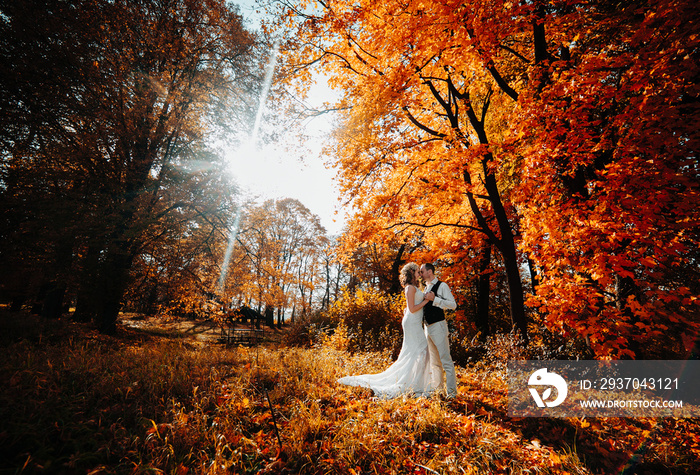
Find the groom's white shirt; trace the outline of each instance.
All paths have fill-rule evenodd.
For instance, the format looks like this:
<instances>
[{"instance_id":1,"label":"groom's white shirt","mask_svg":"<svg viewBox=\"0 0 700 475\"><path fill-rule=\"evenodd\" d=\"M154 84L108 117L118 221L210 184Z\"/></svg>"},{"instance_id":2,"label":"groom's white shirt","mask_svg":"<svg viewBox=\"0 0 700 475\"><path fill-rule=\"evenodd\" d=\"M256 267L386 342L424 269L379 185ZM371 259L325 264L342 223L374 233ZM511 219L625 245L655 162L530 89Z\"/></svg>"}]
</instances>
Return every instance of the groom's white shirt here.
<instances>
[{"instance_id":1,"label":"groom's white shirt","mask_svg":"<svg viewBox=\"0 0 700 475\"><path fill-rule=\"evenodd\" d=\"M450 310L455 310L457 305L455 300L448 285L443 281L439 288L437 290L433 303L433 305L439 308ZM426 282L426 290L430 289L439 279L435 278L430 282Z\"/></svg>"}]
</instances>

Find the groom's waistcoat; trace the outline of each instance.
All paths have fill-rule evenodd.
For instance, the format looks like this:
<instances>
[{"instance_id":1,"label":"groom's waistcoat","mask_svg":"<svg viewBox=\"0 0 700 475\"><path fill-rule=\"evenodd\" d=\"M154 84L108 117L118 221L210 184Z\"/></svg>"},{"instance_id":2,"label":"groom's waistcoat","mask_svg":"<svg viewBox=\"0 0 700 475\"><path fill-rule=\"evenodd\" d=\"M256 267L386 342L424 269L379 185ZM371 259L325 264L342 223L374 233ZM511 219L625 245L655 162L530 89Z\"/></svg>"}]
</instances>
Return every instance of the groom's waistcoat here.
<instances>
[{"instance_id":1,"label":"groom's waistcoat","mask_svg":"<svg viewBox=\"0 0 700 475\"><path fill-rule=\"evenodd\" d=\"M433 300L423 307L424 316L424 320L427 325L433 324L445 319L444 310L438 307L433 305ZM438 280L431 288L428 292L433 291L437 297L437 291L441 283L442 282Z\"/></svg>"}]
</instances>

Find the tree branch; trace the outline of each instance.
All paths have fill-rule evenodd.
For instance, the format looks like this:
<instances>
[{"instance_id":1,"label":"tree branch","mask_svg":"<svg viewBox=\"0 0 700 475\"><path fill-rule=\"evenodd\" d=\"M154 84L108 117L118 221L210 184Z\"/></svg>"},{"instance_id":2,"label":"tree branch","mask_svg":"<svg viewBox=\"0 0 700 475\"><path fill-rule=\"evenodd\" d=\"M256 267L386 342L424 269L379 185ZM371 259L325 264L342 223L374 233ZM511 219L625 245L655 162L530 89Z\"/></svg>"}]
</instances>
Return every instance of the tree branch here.
<instances>
[{"instance_id":1,"label":"tree branch","mask_svg":"<svg viewBox=\"0 0 700 475\"><path fill-rule=\"evenodd\" d=\"M431 228L441 226L462 228L463 229L469 229L483 233L485 232L481 229L473 226L457 223L448 223L440 222L428 224L409 221L401 221L384 228L384 230L389 230L399 226L413 226L423 228Z\"/></svg>"},{"instance_id":2,"label":"tree branch","mask_svg":"<svg viewBox=\"0 0 700 475\"><path fill-rule=\"evenodd\" d=\"M434 130L426 126L418 121L410 112L407 106L403 106L402 109L406 113L408 118L415 126L424 131L436 137L442 138L446 137L446 134L441 133Z\"/></svg>"},{"instance_id":3,"label":"tree branch","mask_svg":"<svg viewBox=\"0 0 700 475\"><path fill-rule=\"evenodd\" d=\"M511 97L513 100L517 101L519 96L517 92L505 81L496 68L493 60L488 60L485 65L486 69L490 72L493 78L504 93ZM467 28L467 32L470 38L474 39L475 37L473 30ZM483 57L483 52L480 47L476 46L479 55Z\"/></svg>"},{"instance_id":4,"label":"tree branch","mask_svg":"<svg viewBox=\"0 0 700 475\"><path fill-rule=\"evenodd\" d=\"M519 94L505 81L496 68L493 61L489 61L486 66L488 71L489 71L496 82L503 92L510 96L514 101L518 101Z\"/></svg>"},{"instance_id":5,"label":"tree branch","mask_svg":"<svg viewBox=\"0 0 700 475\"><path fill-rule=\"evenodd\" d=\"M512 54L527 64L530 64L530 60L523 55L519 53L513 49L505 45L500 44L499 47L504 50Z\"/></svg>"}]
</instances>

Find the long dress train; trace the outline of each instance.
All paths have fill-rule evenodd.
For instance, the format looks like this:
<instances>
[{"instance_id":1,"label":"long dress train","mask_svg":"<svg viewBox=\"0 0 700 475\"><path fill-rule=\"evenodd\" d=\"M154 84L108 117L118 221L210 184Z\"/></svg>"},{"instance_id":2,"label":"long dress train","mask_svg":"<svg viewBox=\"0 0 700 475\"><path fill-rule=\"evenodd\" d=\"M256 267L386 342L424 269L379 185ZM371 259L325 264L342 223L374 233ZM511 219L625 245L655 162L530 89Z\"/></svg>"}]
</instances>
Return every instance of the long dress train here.
<instances>
[{"instance_id":1,"label":"long dress train","mask_svg":"<svg viewBox=\"0 0 700 475\"><path fill-rule=\"evenodd\" d=\"M373 390L376 397L391 398L404 394L419 396L427 396L436 389L431 383L428 344L423 328L423 309L411 314L407 305L402 321L402 325L404 337L400 353L396 361L387 369L380 373L341 377L338 382L345 385L365 387ZM415 304L422 302L424 294L417 288L415 295Z\"/></svg>"}]
</instances>

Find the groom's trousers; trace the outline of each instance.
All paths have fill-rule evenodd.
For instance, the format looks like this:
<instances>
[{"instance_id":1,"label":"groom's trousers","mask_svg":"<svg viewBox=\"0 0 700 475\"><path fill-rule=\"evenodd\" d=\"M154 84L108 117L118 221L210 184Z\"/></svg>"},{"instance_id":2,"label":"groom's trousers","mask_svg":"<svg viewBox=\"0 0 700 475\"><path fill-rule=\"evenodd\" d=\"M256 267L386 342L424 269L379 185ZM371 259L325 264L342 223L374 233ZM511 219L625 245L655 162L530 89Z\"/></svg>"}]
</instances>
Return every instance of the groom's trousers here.
<instances>
[{"instance_id":1,"label":"groom's trousers","mask_svg":"<svg viewBox=\"0 0 700 475\"><path fill-rule=\"evenodd\" d=\"M447 322L443 320L426 326L426 335L428 343L430 358L432 386L435 388L441 388L443 379L443 371L444 369L447 396L451 398L457 395L457 391L456 376L454 364L450 354L449 341L449 332Z\"/></svg>"}]
</instances>

